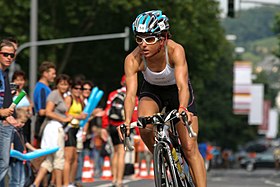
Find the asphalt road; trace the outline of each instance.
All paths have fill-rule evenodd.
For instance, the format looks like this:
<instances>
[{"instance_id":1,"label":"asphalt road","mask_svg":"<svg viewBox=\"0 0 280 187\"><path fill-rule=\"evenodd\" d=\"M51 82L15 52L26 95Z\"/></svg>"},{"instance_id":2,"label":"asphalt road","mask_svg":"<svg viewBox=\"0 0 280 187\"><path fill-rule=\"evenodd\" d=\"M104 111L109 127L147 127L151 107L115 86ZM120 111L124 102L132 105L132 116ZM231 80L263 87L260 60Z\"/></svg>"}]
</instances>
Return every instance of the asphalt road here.
<instances>
[{"instance_id":1,"label":"asphalt road","mask_svg":"<svg viewBox=\"0 0 280 187\"><path fill-rule=\"evenodd\" d=\"M252 172L248 172L242 169L230 169L226 170L222 169L218 169L216 170L212 170L207 173L207 186L210 187L267 187L271 187L280 186L280 171L276 171L272 169L262 169L256 170ZM150 179L135 178L131 177L125 177L124 182L124 187L154 187L154 181ZM89 187L111 187L111 181L107 181L96 179L93 183L87 183L82 186Z\"/></svg>"},{"instance_id":2,"label":"asphalt road","mask_svg":"<svg viewBox=\"0 0 280 187\"><path fill-rule=\"evenodd\" d=\"M211 170L208 174L208 187L251 187L249 186L256 187L267 187L280 186L280 171L276 171L273 169L261 169L250 172L247 171L242 169L236 169L232 170Z\"/></svg>"}]
</instances>

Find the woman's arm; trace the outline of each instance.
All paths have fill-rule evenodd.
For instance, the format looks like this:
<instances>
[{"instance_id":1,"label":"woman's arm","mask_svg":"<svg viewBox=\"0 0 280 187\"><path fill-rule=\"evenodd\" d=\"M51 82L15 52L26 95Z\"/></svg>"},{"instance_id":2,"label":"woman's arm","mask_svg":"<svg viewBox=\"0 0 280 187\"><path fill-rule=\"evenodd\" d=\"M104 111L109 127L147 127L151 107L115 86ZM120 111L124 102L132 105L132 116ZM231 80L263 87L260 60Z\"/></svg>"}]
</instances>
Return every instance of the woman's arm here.
<instances>
[{"instance_id":1,"label":"woman's arm","mask_svg":"<svg viewBox=\"0 0 280 187\"><path fill-rule=\"evenodd\" d=\"M185 111L188 117L189 124L190 122L191 124L193 114L187 110L189 100L190 96L188 82L189 77L188 76L188 67L185 55L185 51L183 47L181 45L177 44L174 49L172 56L173 61L175 70L175 75L176 83L178 88L179 104L180 104L178 110L180 114L183 111Z\"/></svg>"},{"instance_id":2,"label":"woman's arm","mask_svg":"<svg viewBox=\"0 0 280 187\"><path fill-rule=\"evenodd\" d=\"M56 120L63 123L71 121L73 117L71 116L63 117L59 115L54 112L55 105L56 104L51 101L47 101L46 111L46 115L48 118Z\"/></svg>"}]
</instances>

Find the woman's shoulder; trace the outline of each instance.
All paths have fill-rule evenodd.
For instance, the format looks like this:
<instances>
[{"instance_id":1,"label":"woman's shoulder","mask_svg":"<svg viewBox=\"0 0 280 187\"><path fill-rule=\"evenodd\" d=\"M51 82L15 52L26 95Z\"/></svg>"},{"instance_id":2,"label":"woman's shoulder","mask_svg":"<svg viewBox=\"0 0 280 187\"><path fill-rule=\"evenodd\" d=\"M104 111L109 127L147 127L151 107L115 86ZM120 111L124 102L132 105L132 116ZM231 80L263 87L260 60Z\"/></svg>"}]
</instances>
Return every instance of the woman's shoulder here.
<instances>
[{"instance_id":1,"label":"woman's shoulder","mask_svg":"<svg viewBox=\"0 0 280 187\"><path fill-rule=\"evenodd\" d=\"M180 44L176 42L173 40L169 39L167 43L168 49L169 51L174 52L172 51L184 50L184 47Z\"/></svg>"},{"instance_id":2,"label":"woman's shoulder","mask_svg":"<svg viewBox=\"0 0 280 187\"><path fill-rule=\"evenodd\" d=\"M130 61L140 61L141 57L141 55L140 48L138 47L136 47L132 52L127 55L126 60L127 62L127 60Z\"/></svg>"},{"instance_id":3,"label":"woman's shoulder","mask_svg":"<svg viewBox=\"0 0 280 187\"><path fill-rule=\"evenodd\" d=\"M49 95L58 95L59 93L57 89L53 90L52 90Z\"/></svg>"},{"instance_id":4,"label":"woman's shoulder","mask_svg":"<svg viewBox=\"0 0 280 187\"><path fill-rule=\"evenodd\" d=\"M141 48L137 47L129 54L128 54L125 60L125 66L127 67L129 66L130 68L128 69L132 69L133 66L134 68L134 69L138 71L140 66L141 66L142 60L140 49Z\"/></svg>"},{"instance_id":5,"label":"woman's shoulder","mask_svg":"<svg viewBox=\"0 0 280 187\"><path fill-rule=\"evenodd\" d=\"M183 56L185 55L185 51L183 46L180 44L170 39L169 39L167 44L168 48L168 54L171 59L173 59L177 57L181 57L183 54Z\"/></svg>"},{"instance_id":6,"label":"woman's shoulder","mask_svg":"<svg viewBox=\"0 0 280 187\"><path fill-rule=\"evenodd\" d=\"M53 90L52 90L48 96L47 99L48 101L53 100L57 100L58 96L60 95L57 89Z\"/></svg>"}]
</instances>

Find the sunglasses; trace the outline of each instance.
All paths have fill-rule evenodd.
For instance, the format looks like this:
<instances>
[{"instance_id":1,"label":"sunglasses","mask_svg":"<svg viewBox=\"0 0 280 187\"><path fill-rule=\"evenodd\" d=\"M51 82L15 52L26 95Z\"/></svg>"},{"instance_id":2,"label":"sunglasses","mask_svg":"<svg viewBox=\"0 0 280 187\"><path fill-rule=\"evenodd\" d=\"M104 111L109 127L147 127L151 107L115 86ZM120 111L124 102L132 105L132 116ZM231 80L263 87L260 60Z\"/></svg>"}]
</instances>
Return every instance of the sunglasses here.
<instances>
[{"instance_id":1,"label":"sunglasses","mask_svg":"<svg viewBox=\"0 0 280 187\"><path fill-rule=\"evenodd\" d=\"M13 58L15 57L15 54L14 53L0 52L0 54L1 54L5 57L11 56L9 57Z\"/></svg>"},{"instance_id":2,"label":"sunglasses","mask_svg":"<svg viewBox=\"0 0 280 187\"><path fill-rule=\"evenodd\" d=\"M140 45L141 43L142 45L143 41L148 45L150 45L155 44L159 39L160 41L160 38L155 36L151 36L145 37L136 36L135 40L136 38L136 43Z\"/></svg>"},{"instance_id":3,"label":"sunglasses","mask_svg":"<svg viewBox=\"0 0 280 187\"><path fill-rule=\"evenodd\" d=\"M81 87L73 87L73 89L79 90L83 90L82 89Z\"/></svg>"},{"instance_id":4,"label":"sunglasses","mask_svg":"<svg viewBox=\"0 0 280 187\"><path fill-rule=\"evenodd\" d=\"M93 89L89 88L84 88L81 90L85 90L90 91Z\"/></svg>"}]
</instances>

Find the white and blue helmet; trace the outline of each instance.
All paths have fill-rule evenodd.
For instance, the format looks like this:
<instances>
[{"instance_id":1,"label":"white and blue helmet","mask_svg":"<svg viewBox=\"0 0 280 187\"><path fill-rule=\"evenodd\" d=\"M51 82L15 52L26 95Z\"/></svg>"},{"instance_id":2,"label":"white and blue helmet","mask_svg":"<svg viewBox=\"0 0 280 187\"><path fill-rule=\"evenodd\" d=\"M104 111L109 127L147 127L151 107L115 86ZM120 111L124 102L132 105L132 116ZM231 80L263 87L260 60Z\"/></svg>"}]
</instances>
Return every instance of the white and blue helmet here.
<instances>
[{"instance_id":1,"label":"white and blue helmet","mask_svg":"<svg viewBox=\"0 0 280 187\"><path fill-rule=\"evenodd\" d=\"M139 14L135 20L132 25L132 29L135 35L140 34L145 34L156 35L160 34L165 31L166 32L170 31L169 30L169 25L167 16L163 14L161 10L151 10L153 11L149 11Z\"/></svg>"}]
</instances>

